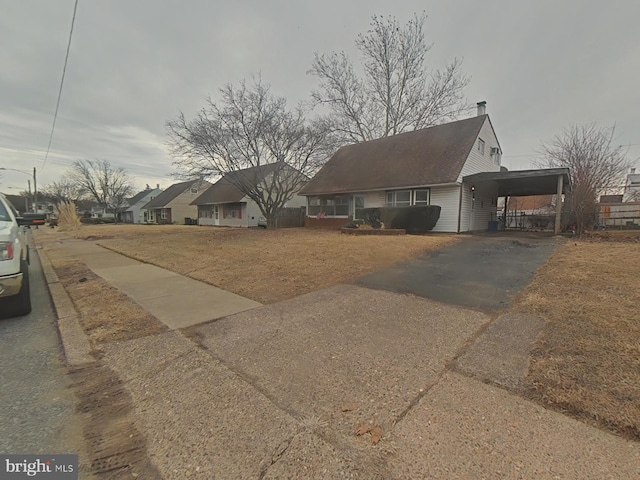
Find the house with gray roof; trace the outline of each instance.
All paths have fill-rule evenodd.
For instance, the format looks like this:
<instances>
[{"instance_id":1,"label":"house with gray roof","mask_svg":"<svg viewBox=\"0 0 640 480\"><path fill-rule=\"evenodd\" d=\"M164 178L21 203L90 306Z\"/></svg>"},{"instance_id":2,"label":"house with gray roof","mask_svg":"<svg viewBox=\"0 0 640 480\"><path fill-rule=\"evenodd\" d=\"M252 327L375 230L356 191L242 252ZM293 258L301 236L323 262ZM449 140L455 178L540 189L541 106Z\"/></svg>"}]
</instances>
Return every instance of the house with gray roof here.
<instances>
[{"instance_id":1,"label":"house with gray roof","mask_svg":"<svg viewBox=\"0 0 640 480\"><path fill-rule=\"evenodd\" d=\"M127 200L129 206L121 215L121 221L124 223L134 223L138 224L143 223L147 223L146 212L141 209L143 207L160 194L163 193L158 184L154 190L147 185L146 189L140 192L131 198Z\"/></svg>"},{"instance_id":2,"label":"house with gray roof","mask_svg":"<svg viewBox=\"0 0 640 480\"><path fill-rule=\"evenodd\" d=\"M262 214L257 203L242 191L252 191L267 194L271 190L273 195L285 195L291 191L291 197L284 199L284 207L288 208L305 206L307 202L306 197L295 194L295 189L290 188L278 189L278 182L284 182L291 181L300 183L301 178L306 182L307 177L289 167L284 170L274 163L239 170L226 174L191 203L198 208L198 225L246 227L257 226ZM274 174L282 176L283 170L287 178L274 179ZM244 187L241 191L240 186Z\"/></svg>"},{"instance_id":3,"label":"house with gray roof","mask_svg":"<svg viewBox=\"0 0 640 480\"><path fill-rule=\"evenodd\" d=\"M335 224L346 224L349 219L358 219L363 208L397 206L440 205L441 213L434 232L461 232L488 229L488 221L495 220L498 190L495 183L487 182L477 185L464 181L465 177L482 172L500 172L502 151L489 116L485 113L485 102L479 102L477 116L406 133L341 147L299 192L308 198L307 215L312 219L334 219Z\"/></svg>"},{"instance_id":4,"label":"house with gray roof","mask_svg":"<svg viewBox=\"0 0 640 480\"><path fill-rule=\"evenodd\" d=\"M143 216L146 220L146 223L169 224L178 224L182 225L193 222L195 225L195 220L197 216L197 207L192 205L193 200L211 187L211 183L200 179L177 183L172 185L155 197L142 207Z\"/></svg>"}]
</instances>

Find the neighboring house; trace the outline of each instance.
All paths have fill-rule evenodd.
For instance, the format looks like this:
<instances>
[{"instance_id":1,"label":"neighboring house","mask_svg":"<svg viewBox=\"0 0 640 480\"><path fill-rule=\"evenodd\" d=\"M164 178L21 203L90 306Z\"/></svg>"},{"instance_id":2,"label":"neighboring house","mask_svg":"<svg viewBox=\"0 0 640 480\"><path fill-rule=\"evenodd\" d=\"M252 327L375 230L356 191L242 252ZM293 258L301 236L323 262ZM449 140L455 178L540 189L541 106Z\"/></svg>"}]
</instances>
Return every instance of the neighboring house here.
<instances>
[{"instance_id":1,"label":"neighboring house","mask_svg":"<svg viewBox=\"0 0 640 480\"><path fill-rule=\"evenodd\" d=\"M507 201L506 218L506 228L516 228L525 230L534 229L553 229L554 225L554 218L556 210L556 196L550 194L546 195L520 196L508 197L508 199L500 198L498 202L498 216L501 221L504 221L505 209L505 200Z\"/></svg>"},{"instance_id":2,"label":"neighboring house","mask_svg":"<svg viewBox=\"0 0 640 480\"><path fill-rule=\"evenodd\" d=\"M622 203L623 201L623 195L621 194L612 194L608 195L601 195L600 198L599 203L603 204L604 203Z\"/></svg>"},{"instance_id":3,"label":"neighboring house","mask_svg":"<svg viewBox=\"0 0 640 480\"><path fill-rule=\"evenodd\" d=\"M102 206L93 206L90 211L91 215L91 218L101 218L110 219L115 218L114 210L110 208L106 208Z\"/></svg>"},{"instance_id":4,"label":"neighboring house","mask_svg":"<svg viewBox=\"0 0 640 480\"><path fill-rule=\"evenodd\" d=\"M160 194L163 193L158 184L156 189L152 189L147 186L147 189L140 192L133 197L127 200L129 206L121 215L121 221L124 223L147 223L147 212L142 210L143 207Z\"/></svg>"},{"instance_id":5,"label":"neighboring house","mask_svg":"<svg viewBox=\"0 0 640 480\"><path fill-rule=\"evenodd\" d=\"M142 207L143 218L146 218L147 223L170 224L179 224L183 225L187 223L186 219L195 221L197 214L197 207L192 205L192 201L212 186L209 182L201 180L193 180L191 181L183 182L172 185Z\"/></svg>"},{"instance_id":6,"label":"neighboring house","mask_svg":"<svg viewBox=\"0 0 640 480\"><path fill-rule=\"evenodd\" d=\"M442 232L461 232L487 229L489 221L496 220L498 188L496 182L490 181L474 184L465 183L464 177L482 172L501 172L501 148L489 117L485 112L485 102L479 102L477 116L467 119L343 147L338 150L299 193L308 197L307 215L311 218L318 216L346 223L348 218L360 218L360 211L364 208L390 206L441 205L441 215L433 231Z\"/></svg>"},{"instance_id":7,"label":"neighboring house","mask_svg":"<svg viewBox=\"0 0 640 480\"><path fill-rule=\"evenodd\" d=\"M637 174L635 168L632 168L627 176L627 180L626 180L623 198L622 202L640 202L640 174Z\"/></svg>"},{"instance_id":8,"label":"neighboring house","mask_svg":"<svg viewBox=\"0 0 640 480\"><path fill-rule=\"evenodd\" d=\"M198 209L198 224L203 225L244 227L257 226L258 221L262 214L257 203L248 197L234 185L239 181L232 182L231 175L237 179L240 175L244 181L249 183L249 188L255 188L255 185L270 185L276 164L268 164L263 166L247 168L225 175L210 188L192 202ZM284 207L301 207L306 205L306 197L295 194L291 199L287 201Z\"/></svg>"}]
</instances>

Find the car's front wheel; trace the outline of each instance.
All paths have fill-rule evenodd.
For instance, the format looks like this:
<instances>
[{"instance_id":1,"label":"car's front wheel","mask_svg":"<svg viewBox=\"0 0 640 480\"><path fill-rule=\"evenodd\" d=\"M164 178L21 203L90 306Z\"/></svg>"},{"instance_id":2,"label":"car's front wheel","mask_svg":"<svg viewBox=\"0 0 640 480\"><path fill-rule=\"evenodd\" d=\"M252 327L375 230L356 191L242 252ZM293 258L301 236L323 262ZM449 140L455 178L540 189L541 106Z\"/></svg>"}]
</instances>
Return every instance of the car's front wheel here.
<instances>
[{"instance_id":1,"label":"car's front wheel","mask_svg":"<svg viewBox=\"0 0 640 480\"><path fill-rule=\"evenodd\" d=\"M22 287L19 293L14 296L1 299L6 306L6 311L3 307L9 317L23 316L29 314L32 309L30 297L30 287L28 267L28 263L23 260L21 271L23 275Z\"/></svg>"}]
</instances>

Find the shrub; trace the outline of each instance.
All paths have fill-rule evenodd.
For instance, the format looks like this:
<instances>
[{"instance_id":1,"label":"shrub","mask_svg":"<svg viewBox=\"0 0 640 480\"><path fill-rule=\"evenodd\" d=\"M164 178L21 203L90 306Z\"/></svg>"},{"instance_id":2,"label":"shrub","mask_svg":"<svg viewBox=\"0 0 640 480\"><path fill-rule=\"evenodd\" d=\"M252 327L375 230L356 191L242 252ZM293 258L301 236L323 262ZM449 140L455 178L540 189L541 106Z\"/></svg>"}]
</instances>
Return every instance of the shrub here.
<instances>
[{"instance_id":1,"label":"shrub","mask_svg":"<svg viewBox=\"0 0 640 480\"><path fill-rule=\"evenodd\" d=\"M115 222L114 218L85 218L80 218L80 222L84 224L98 224L115 223Z\"/></svg>"},{"instance_id":2,"label":"shrub","mask_svg":"<svg viewBox=\"0 0 640 480\"><path fill-rule=\"evenodd\" d=\"M71 202L62 202L58 207L58 218L57 223L60 230L67 231L74 231L80 228L81 222L80 218L77 216L75 204Z\"/></svg>"},{"instance_id":3,"label":"shrub","mask_svg":"<svg viewBox=\"0 0 640 480\"><path fill-rule=\"evenodd\" d=\"M362 209L362 217L365 225L368 225L376 229L382 228L397 229L403 229L410 233L424 233L433 229L439 218L441 210L441 206L432 205L427 206L395 207L370 208Z\"/></svg>"},{"instance_id":4,"label":"shrub","mask_svg":"<svg viewBox=\"0 0 640 480\"><path fill-rule=\"evenodd\" d=\"M397 229L404 229L409 233L425 233L432 230L438 221L442 207L435 205L428 206L394 207L386 207L381 209L381 220L388 228Z\"/></svg>"},{"instance_id":5,"label":"shrub","mask_svg":"<svg viewBox=\"0 0 640 480\"><path fill-rule=\"evenodd\" d=\"M356 229L364 225L364 221L359 219L355 219L348 222L348 223L344 225L344 228L352 228Z\"/></svg>"},{"instance_id":6,"label":"shrub","mask_svg":"<svg viewBox=\"0 0 640 480\"><path fill-rule=\"evenodd\" d=\"M365 225L369 225L373 228L378 229L382 227L381 214L381 208L366 208L361 210L362 219Z\"/></svg>"}]
</instances>

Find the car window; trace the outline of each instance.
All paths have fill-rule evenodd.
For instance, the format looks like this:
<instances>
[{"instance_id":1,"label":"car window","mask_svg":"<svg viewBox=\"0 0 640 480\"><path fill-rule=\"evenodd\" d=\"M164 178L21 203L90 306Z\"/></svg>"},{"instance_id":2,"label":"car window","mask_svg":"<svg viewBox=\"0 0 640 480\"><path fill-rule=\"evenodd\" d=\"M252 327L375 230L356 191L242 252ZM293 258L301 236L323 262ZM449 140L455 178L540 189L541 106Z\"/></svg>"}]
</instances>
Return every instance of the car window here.
<instances>
[{"instance_id":1,"label":"car window","mask_svg":"<svg viewBox=\"0 0 640 480\"><path fill-rule=\"evenodd\" d=\"M1 200L0 202L0 221L12 221L12 219L3 202Z\"/></svg>"}]
</instances>

